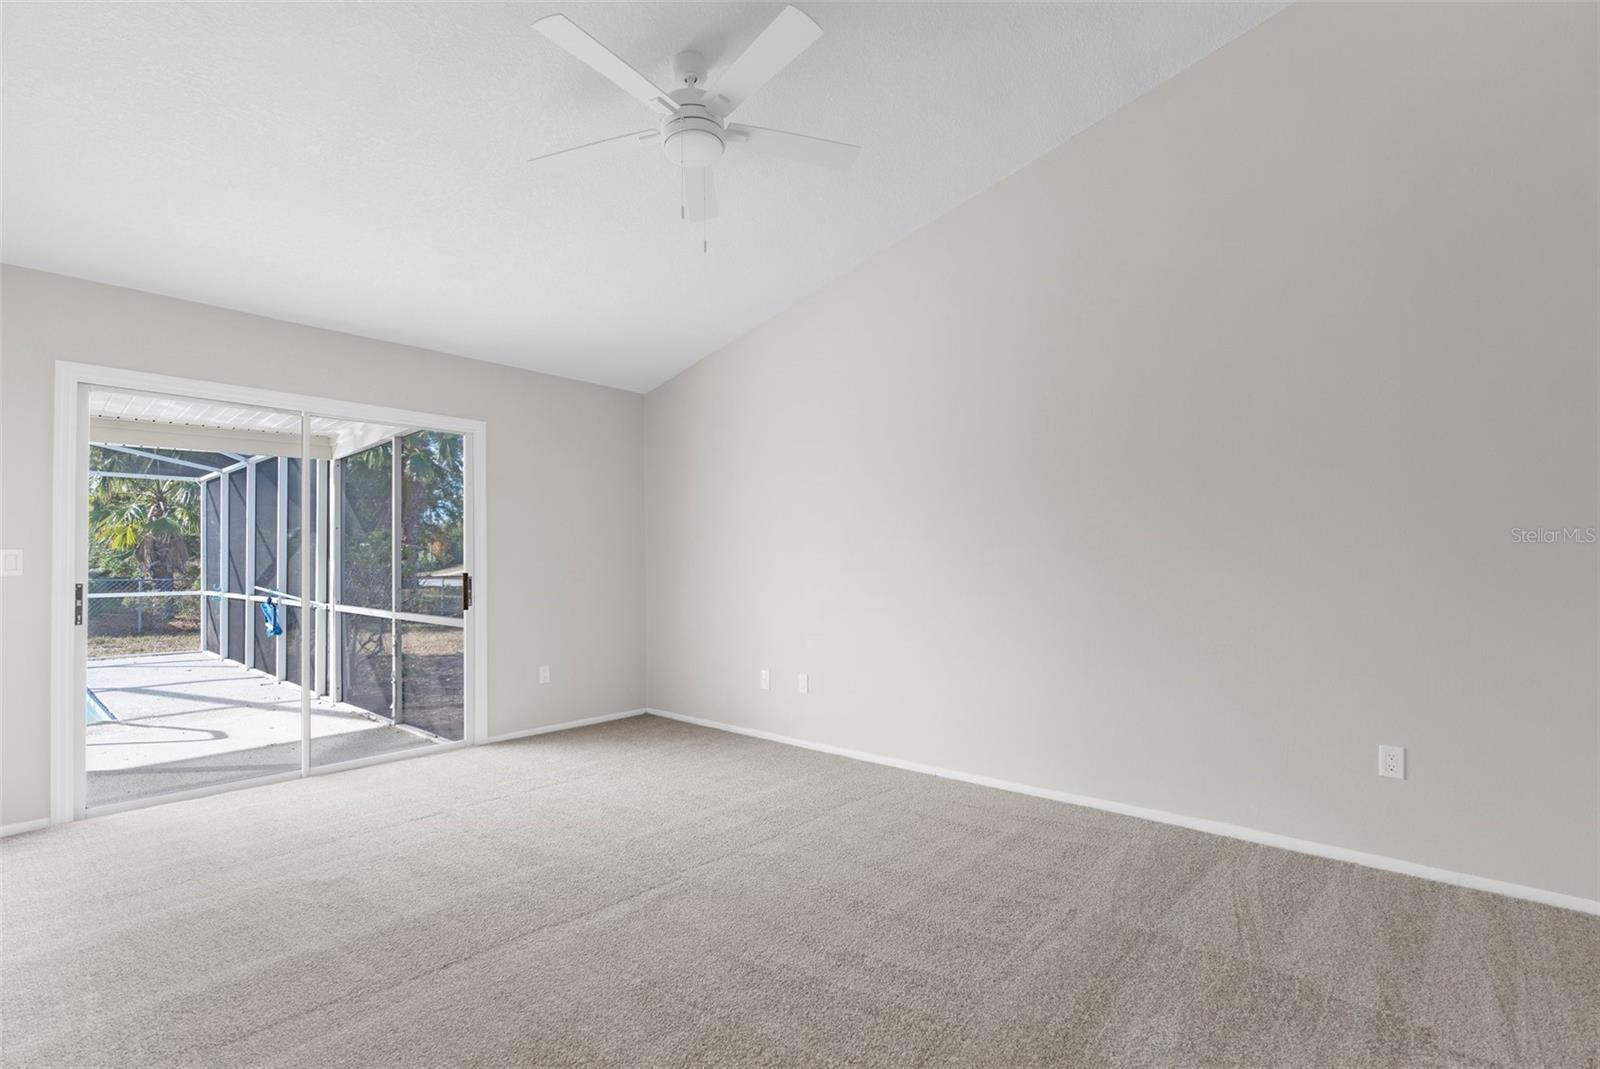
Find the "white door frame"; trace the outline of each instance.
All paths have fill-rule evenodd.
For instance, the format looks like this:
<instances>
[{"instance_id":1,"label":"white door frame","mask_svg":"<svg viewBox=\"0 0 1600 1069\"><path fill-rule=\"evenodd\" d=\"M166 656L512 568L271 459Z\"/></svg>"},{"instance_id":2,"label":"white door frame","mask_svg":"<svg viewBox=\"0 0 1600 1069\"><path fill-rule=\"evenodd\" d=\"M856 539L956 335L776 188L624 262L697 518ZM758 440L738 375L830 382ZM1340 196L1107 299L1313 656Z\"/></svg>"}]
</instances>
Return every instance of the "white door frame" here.
<instances>
[{"instance_id":1,"label":"white door frame","mask_svg":"<svg viewBox=\"0 0 1600 1069\"><path fill-rule=\"evenodd\" d=\"M465 617L464 740L333 765L306 767L307 754L302 754L302 771L163 795L105 811L205 795L274 780L435 753L447 748L475 745L488 740L487 560L487 425L482 421L349 401L58 360L55 381L52 531L57 552L52 554L51 665L51 758L50 823L58 824L84 817L84 711L86 680L87 627L74 624L74 587L87 582L87 516L89 428L85 385L167 394L301 412L303 436L309 435L304 420L306 414L461 433L465 438L465 512L468 529L467 566L472 578L472 605Z\"/></svg>"}]
</instances>

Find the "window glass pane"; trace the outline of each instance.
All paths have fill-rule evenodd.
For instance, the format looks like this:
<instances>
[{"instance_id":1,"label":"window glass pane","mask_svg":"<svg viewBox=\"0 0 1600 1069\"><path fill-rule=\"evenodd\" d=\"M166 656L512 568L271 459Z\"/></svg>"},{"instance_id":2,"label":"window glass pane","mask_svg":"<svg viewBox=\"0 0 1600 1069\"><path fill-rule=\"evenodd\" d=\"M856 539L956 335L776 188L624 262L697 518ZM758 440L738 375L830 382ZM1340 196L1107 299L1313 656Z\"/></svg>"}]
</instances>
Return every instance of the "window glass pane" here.
<instances>
[{"instance_id":1,"label":"window glass pane","mask_svg":"<svg viewBox=\"0 0 1600 1069\"><path fill-rule=\"evenodd\" d=\"M277 512L278 458L269 458L257 464L255 488L256 498L255 523L255 571L253 585L278 590L276 557L277 545Z\"/></svg>"},{"instance_id":2,"label":"window glass pane","mask_svg":"<svg viewBox=\"0 0 1600 1069\"><path fill-rule=\"evenodd\" d=\"M285 645L285 681L298 685L302 682L301 665L301 641L300 622L302 618L301 611L298 607L287 606L282 610L284 627ZM306 617L311 620L313 629L311 662L314 666L316 653L315 646L315 613ZM305 682L310 683L314 682L314 678L307 678Z\"/></svg>"},{"instance_id":3,"label":"window glass pane","mask_svg":"<svg viewBox=\"0 0 1600 1069\"><path fill-rule=\"evenodd\" d=\"M300 506L301 476L301 461L297 458L289 458L285 462L287 524L286 555L282 589L291 594L300 594L302 558L301 554L302 536L302 511Z\"/></svg>"},{"instance_id":4,"label":"window glass pane","mask_svg":"<svg viewBox=\"0 0 1600 1069\"><path fill-rule=\"evenodd\" d=\"M420 430L402 439L401 502L402 536L401 549L401 607L405 611L455 617L461 616L461 587L464 568L464 440L462 435Z\"/></svg>"},{"instance_id":5,"label":"window glass pane","mask_svg":"<svg viewBox=\"0 0 1600 1069\"><path fill-rule=\"evenodd\" d=\"M387 610L392 607L391 509L392 487L392 449L389 442L338 460L342 478L340 501L340 535L341 547L339 600L347 604Z\"/></svg>"},{"instance_id":6,"label":"window glass pane","mask_svg":"<svg viewBox=\"0 0 1600 1069\"><path fill-rule=\"evenodd\" d=\"M115 474L120 473L158 476L162 478L190 480L206 475L208 470L217 470L235 463L232 458L209 452L91 443L90 448L89 471L99 474Z\"/></svg>"},{"instance_id":7,"label":"window glass pane","mask_svg":"<svg viewBox=\"0 0 1600 1069\"><path fill-rule=\"evenodd\" d=\"M173 478L191 478L205 474L205 468L220 469L235 463L235 459L224 454L203 451L93 443L90 447L89 467L92 472L105 472L147 474Z\"/></svg>"},{"instance_id":8,"label":"window glass pane","mask_svg":"<svg viewBox=\"0 0 1600 1069\"><path fill-rule=\"evenodd\" d=\"M302 546L312 546L311 563L312 593L316 590L316 569L319 563L314 552L318 535L315 528L318 493L318 479L325 477L326 462L312 462L308 504L303 508L301 502L301 461L297 458L288 458L285 464L287 519L285 568L282 577L282 589L293 595L301 594L303 554Z\"/></svg>"},{"instance_id":9,"label":"window glass pane","mask_svg":"<svg viewBox=\"0 0 1600 1069\"><path fill-rule=\"evenodd\" d=\"M453 741L463 738L464 676L464 629L456 627L429 625L400 621L400 646L402 723Z\"/></svg>"},{"instance_id":10,"label":"window glass pane","mask_svg":"<svg viewBox=\"0 0 1600 1069\"><path fill-rule=\"evenodd\" d=\"M254 659L252 667L272 675L276 674L277 665L276 650L277 645L275 637L268 634L267 628L262 612L263 602L256 601L248 603L248 614L254 646ZM283 608L279 602L277 612L281 615Z\"/></svg>"},{"instance_id":11,"label":"window glass pane","mask_svg":"<svg viewBox=\"0 0 1600 1069\"><path fill-rule=\"evenodd\" d=\"M204 534L203 589L211 591L224 589L224 577L221 570L223 530L221 526L221 504L226 486L227 476L207 480L201 484L202 491ZM220 630L224 604L221 598L205 597L205 618L204 649L212 653L223 655Z\"/></svg>"},{"instance_id":12,"label":"window glass pane","mask_svg":"<svg viewBox=\"0 0 1600 1069\"><path fill-rule=\"evenodd\" d=\"M88 659L135 657L157 654L196 652L200 646L200 598L188 595L148 596L152 591L171 589L168 583L149 579L90 576L86 592L86 649Z\"/></svg>"},{"instance_id":13,"label":"window glass pane","mask_svg":"<svg viewBox=\"0 0 1600 1069\"><path fill-rule=\"evenodd\" d=\"M221 599L213 596L203 597L204 605L204 649L212 653L220 654L220 623Z\"/></svg>"},{"instance_id":14,"label":"window glass pane","mask_svg":"<svg viewBox=\"0 0 1600 1069\"><path fill-rule=\"evenodd\" d=\"M341 677L341 695L343 703L386 717L392 716L393 686L391 625L388 620L341 613L339 617L342 642Z\"/></svg>"},{"instance_id":15,"label":"window glass pane","mask_svg":"<svg viewBox=\"0 0 1600 1069\"><path fill-rule=\"evenodd\" d=\"M391 621L347 613L334 614L338 656L342 677L342 700L314 703L311 722L311 764L321 766L438 744L426 734L399 727L390 722L392 656Z\"/></svg>"},{"instance_id":16,"label":"window glass pane","mask_svg":"<svg viewBox=\"0 0 1600 1069\"><path fill-rule=\"evenodd\" d=\"M248 618L245 611L247 606L243 600L230 598L225 601L228 618L228 642L226 656L230 659L243 663L245 655L246 643L249 633L247 628Z\"/></svg>"},{"instance_id":17,"label":"window glass pane","mask_svg":"<svg viewBox=\"0 0 1600 1069\"><path fill-rule=\"evenodd\" d=\"M220 514L223 479L209 479L202 484L204 505L203 514L205 527L204 576L204 589L215 590L222 588L219 566L220 558Z\"/></svg>"},{"instance_id":18,"label":"window glass pane","mask_svg":"<svg viewBox=\"0 0 1600 1069\"><path fill-rule=\"evenodd\" d=\"M247 475L243 468L228 475L228 520L227 525L228 555L226 582L226 590L241 593L247 592L244 570L246 554L246 528L247 512L246 507Z\"/></svg>"},{"instance_id":19,"label":"window glass pane","mask_svg":"<svg viewBox=\"0 0 1600 1069\"><path fill-rule=\"evenodd\" d=\"M317 555L318 540L324 537L318 525L317 511L321 486L325 486L328 476L329 463L325 461L310 461L309 496L302 510L302 520L297 529L297 548L302 538L311 556L310 578L311 588L306 592L314 597L317 591L319 569L326 566L326 560ZM298 582L300 569L296 565L296 578ZM298 492L300 486L297 480L296 488ZM321 522L325 524L327 520L324 516Z\"/></svg>"},{"instance_id":20,"label":"window glass pane","mask_svg":"<svg viewBox=\"0 0 1600 1069\"><path fill-rule=\"evenodd\" d=\"M300 770L302 726L300 687L271 678L285 660L283 638L268 634L254 589L281 587L285 509L280 502L286 465L278 456L255 456L253 465L228 455L132 446L108 448L101 443L90 463L120 473L91 483L90 582L104 584L106 596L92 600L89 640L117 654L89 661L86 681L94 700L86 711L83 759L86 804L91 807ZM298 438L297 414L240 410L246 422ZM183 424L183 412L166 407L172 422ZM156 408L175 404L187 411L183 401L166 398ZM222 474L219 468L236 464L239 470ZM158 424L169 419L150 409Z\"/></svg>"}]
</instances>

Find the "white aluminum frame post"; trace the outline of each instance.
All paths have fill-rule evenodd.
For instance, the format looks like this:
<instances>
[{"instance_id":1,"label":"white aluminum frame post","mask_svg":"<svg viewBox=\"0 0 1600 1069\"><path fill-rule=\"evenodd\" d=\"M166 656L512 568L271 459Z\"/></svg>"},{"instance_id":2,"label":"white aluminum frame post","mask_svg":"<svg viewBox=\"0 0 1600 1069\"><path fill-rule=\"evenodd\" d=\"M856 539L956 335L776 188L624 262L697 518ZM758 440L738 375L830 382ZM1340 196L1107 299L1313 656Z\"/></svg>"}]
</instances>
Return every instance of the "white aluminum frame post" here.
<instances>
[{"instance_id":1,"label":"white aluminum frame post","mask_svg":"<svg viewBox=\"0 0 1600 1069\"><path fill-rule=\"evenodd\" d=\"M200 590L199 607L198 649L203 652L205 647L208 607L208 598L206 594L207 565L209 544L207 532L207 482L212 478L221 479L215 474L199 481L196 485L199 499L198 508L200 535L199 539L200 553L198 586Z\"/></svg>"},{"instance_id":2,"label":"white aluminum frame post","mask_svg":"<svg viewBox=\"0 0 1600 1069\"><path fill-rule=\"evenodd\" d=\"M324 606L320 611L326 613L328 639L324 645L328 663L328 688L326 693L336 701L343 701L343 675L340 657L334 656L335 644L342 637L337 634L341 625L337 616L326 606L336 600L342 588L342 554L333 552L333 547L341 544L342 532L343 482L342 470L337 463L328 463L330 495L329 512L330 540L327 555L320 559L327 560L329 577Z\"/></svg>"},{"instance_id":3,"label":"white aluminum frame post","mask_svg":"<svg viewBox=\"0 0 1600 1069\"><path fill-rule=\"evenodd\" d=\"M218 492L219 496L218 553L218 581L216 602L219 618L218 628L219 646L223 656L227 657L230 647L230 604L227 594L229 589L230 527L229 503L231 496L231 470L224 470L219 476Z\"/></svg>"},{"instance_id":4,"label":"white aluminum frame post","mask_svg":"<svg viewBox=\"0 0 1600 1069\"><path fill-rule=\"evenodd\" d=\"M279 599L285 607L298 606L301 677L301 770L169 794L94 810L98 813L176 800L384 761L406 759L488 741L487 563L487 426L483 421L66 361L56 363L53 524L58 546L65 540L73 551L53 555L51 630L51 824L85 817L84 712L88 628L73 621L74 586L87 585L88 553L87 509L90 427L87 395L96 387L226 402L300 414L301 583L299 596ZM472 606L460 619L400 611L400 501L391 493L393 596L389 612L338 603L339 477L336 462L313 458L311 424L313 416L461 434L464 441L464 566L472 578ZM460 627L463 632L463 740L333 764L311 765L311 695L341 695L336 634L341 613L386 618L397 658L402 621ZM228 573L231 476L245 470L247 519L256 512L256 464L243 461L218 472L217 576L206 568L205 480L199 480L203 574L218 581L219 590L201 590L203 649L205 603L213 600L218 608L217 637L224 658L230 642L229 606L239 600L247 610L244 663L252 666L256 657L247 613L266 596L255 593L255 529L246 523L244 590L232 592ZM287 576L288 466L279 454L278 466L275 576L281 593ZM277 637L275 676L285 678L287 635ZM402 453L399 438L391 438L394 487L400 486ZM393 719L400 720L400 665L395 662ZM313 577L313 560L328 562Z\"/></svg>"},{"instance_id":5,"label":"white aluminum frame post","mask_svg":"<svg viewBox=\"0 0 1600 1069\"><path fill-rule=\"evenodd\" d=\"M256 547L258 532L257 503L257 470L260 460L252 457L245 466L245 492L244 553L242 592L245 596L245 638L242 662L248 670L256 668L255 659L256 644L251 602L248 597L253 594L257 571L256 560ZM231 539L226 545L231 549Z\"/></svg>"},{"instance_id":6,"label":"white aluminum frame post","mask_svg":"<svg viewBox=\"0 0 1600 1069\"><path fill-rule=\"evenodd\" d=\"M300 605L299 610L301 722L300 773L303 778L311 773L312 734L310 718L312 683L308 678L310 650L311 612L309 604L312 593L310 587L313 558L304 533L307 516L308 491L315 462L312 458L309 419L303 410L300 421L301 432L300 483L301 555ZM281 534L287 531L288 519L286 510L279 515L278 529ZM288 465L280 463L280 486L286 486ZM280 554L278 572L281 579L284 563ZM283 666L280 655L280 679ZM287 635L279 634L280 642Z\"/></svg>"},{"instance_id":7,"label":"white aluminum frame post","mask_svg":"<svg viewBox=\"0 0 1600 1069\"><path fill-rule=\"evenodd\" d=\"M310 462L314 469L316 492L316 502L314 532L316 560L329 562L329 567L315 569L314 645L316 650L314 670L314 691L319 694L332 694L336 684L336 667L331 675L329 661L331 654L329 614L326 606L329 599L330 572L334 569L330 538L330 476L331 462L318 460ZM307 506L302 496L302 517Z\"/></svg>"},{"instance_id":8,"label":"white aluminum frame post","mask_svg":"<svg viewBox=\"0 0 1600 1069\"><path fill-rule=\"evenodd\" d=\"M391 476L390 505L391 581L390 588L390 608L396 614L401 610L403 517L402 497L404 483L402 475L402 437L393 435L389 440ZM391 647L391 693L390 716L392 723L399 725L403 717L402 690L402 675L400 622L398 614L389 620Z\"/></svg>"},{"instance_id":9,"label":"white aluminum frame post","mask_svg":"<svg viewBox=\"0 0 1600 1069\"><path fill-rule=\"evenodd\" d=\"M289 458L281 457L274 458L277 465L276 493L275 554L274 587L281 591L287 591L287 567L289 520L288 508L289 496ZM286 681L287 674L288 630L284 627L275 638L275 676L280 681ZM300 517L302 530L301 539L302 559L309 548L303 531L308 522L304 496L302 491ZM302 448L301 468L314 462L308 457L308 441ZM306 612L302 610L301 629L309 626ZM299 588L304 596L307 590L303 584Z\"/></svg>"}]
</instances>

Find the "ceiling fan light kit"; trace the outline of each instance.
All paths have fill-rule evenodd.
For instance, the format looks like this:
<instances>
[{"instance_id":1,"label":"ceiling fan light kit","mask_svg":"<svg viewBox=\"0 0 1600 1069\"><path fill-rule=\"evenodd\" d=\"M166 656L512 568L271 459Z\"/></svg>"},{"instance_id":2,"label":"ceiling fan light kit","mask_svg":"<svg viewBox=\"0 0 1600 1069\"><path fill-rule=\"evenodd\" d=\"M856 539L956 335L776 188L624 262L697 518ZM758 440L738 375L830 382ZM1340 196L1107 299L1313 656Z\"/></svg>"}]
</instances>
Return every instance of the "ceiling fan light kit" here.
<instances>
[{"instance_id":1,"label":"ceiling fan light kit","mask_svg":"<svg viewBox=\"0 0 1600 1069\"><path fill-rule=\"evenodd\" d=\"M730 123L729 119L744 102L822 35L821 27L793 6L784 8L742 54L729 63L712 86L706 90L708 64L697 51L681 51L673 60L673 73L679 87L667 93L561 14L549 16L533 23L541 33L659 115L657 130L634 131L532 158L531 163L603 146L660 141L663 155L682 171L683 216L701 222L717 214L710 170L731 145L833 168L848 168L854 161L860 146L788 132Z\"/></svg>"},{"instance_id":2,"label":"ceiling fan light kit","mask_svg":"<svg viewBox=\"0 0 1600 1069\"><path fill-rule=\"evenodd\" d=\"M662 148L669 161L686 168L701 168L709 166L722 156L726 146L726 132L724 127L703 104L686 104L672 117L664 121L661 127Z\"/></svg>"}]
</instances>

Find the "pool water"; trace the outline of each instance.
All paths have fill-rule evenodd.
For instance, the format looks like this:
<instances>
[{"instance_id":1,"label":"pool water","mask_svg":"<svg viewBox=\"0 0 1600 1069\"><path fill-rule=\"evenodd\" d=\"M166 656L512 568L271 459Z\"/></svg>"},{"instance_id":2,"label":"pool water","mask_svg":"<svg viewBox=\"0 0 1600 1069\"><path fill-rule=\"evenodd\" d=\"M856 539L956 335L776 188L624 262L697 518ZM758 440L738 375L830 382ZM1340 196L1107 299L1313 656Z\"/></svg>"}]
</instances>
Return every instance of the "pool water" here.
<instances>
[{"instance_id":1,"label":"pool water","mask_svg":"<svg viewBox=\"0 0 1600 1069\"><path fill-rule=\"evenodd\" d=\"M86 690L86 724L91 724L116 721L117 719L110 711L98 698L92 690Z\"/></svg>"}]
</instances>

